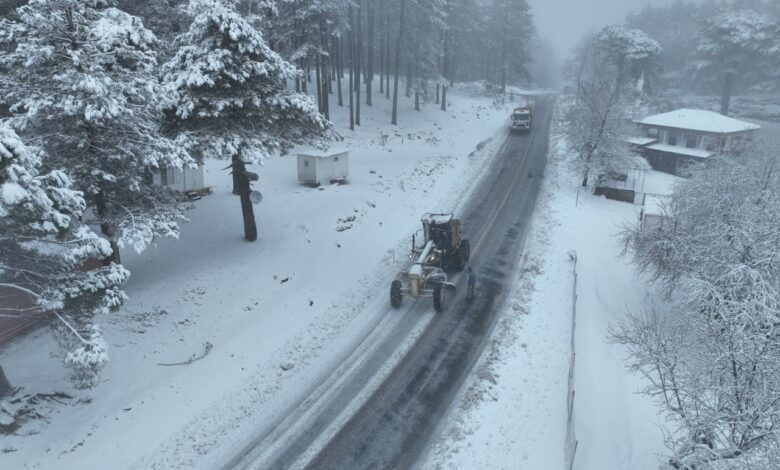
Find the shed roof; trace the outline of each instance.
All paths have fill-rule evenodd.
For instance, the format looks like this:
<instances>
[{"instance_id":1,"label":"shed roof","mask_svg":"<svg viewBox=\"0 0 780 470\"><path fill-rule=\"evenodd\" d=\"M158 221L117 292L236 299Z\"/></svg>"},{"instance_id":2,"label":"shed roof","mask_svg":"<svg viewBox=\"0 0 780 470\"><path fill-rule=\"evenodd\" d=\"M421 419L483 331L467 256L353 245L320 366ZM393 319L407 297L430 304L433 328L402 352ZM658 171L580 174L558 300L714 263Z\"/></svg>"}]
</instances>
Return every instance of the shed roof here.
<instances>
[{"instance_id":1,"label":"shed roof","mask_svg":"<svg viewBox=\"0 0 780 470\"><path fill-rule=\"evenodd\" d=\"M725 116L711 111L684 108L669 112L650 116L638 121L639 124L658 126L713 133L723 134L736 133L760 129L760 126L750 123Z\"/></svg>"},{"instance_id":2,"label":"shed roof","mask_svg":"<svg viewBox=\"0 0 780 470\"><path fill-rule=\"evenodd\" d=\"M663 215L663 207L669 200L669 196L647 194L644 199L644 215Z\"/></svg>"},{"instance_id":3,"label":"shed roof","mask_svg":"<svg viewBox=\"0 0 780 470\"><path fill-rule=\"evenodd\" d=\"M647 137L632 137L628 139L628 143L635 145L642 146L643 146L650 144L655 143L659 140L657 138Z\"/></svg>"},{"instance_id":4,"label":"shed roof","mask_svg":"<svg viewBox=\"0 0 780 470\"><path fill-rule=\"evenodd\" d=\"M698 158L708 158L714 155L715 153L701 149L678 146L657 143L644 147L651 150Z\"/></svg>"},{"instance_id":5,"label":"shed roof","mask_svg":"<svg viewBox=\"0 0 780 470\"><path fill-rule=\"evenodd\" d=\"M321 158L336 156L339 156L343 154L348 153L348 149L341 147L331 147L326 150L318 149L309 149L303 150L298 153L299 156Z\"/></svg>"}]
</instances>

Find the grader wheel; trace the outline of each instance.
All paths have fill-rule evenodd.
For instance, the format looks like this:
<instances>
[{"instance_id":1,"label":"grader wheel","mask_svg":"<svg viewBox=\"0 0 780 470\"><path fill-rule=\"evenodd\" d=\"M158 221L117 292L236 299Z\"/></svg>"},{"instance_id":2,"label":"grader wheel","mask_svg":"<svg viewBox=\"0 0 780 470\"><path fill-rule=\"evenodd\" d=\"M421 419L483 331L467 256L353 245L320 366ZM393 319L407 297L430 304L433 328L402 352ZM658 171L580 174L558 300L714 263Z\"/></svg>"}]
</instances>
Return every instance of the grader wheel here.
<instances>
[{"instance_id":1,"label":"grader wheel","mask_svg":"<svg viewBox=\"0 0 780 470\"><path fill-rule=\"evenodd\" d=\"M434 285L433 296L433 304L435 312L441 312L445 309L446 305L446 288L443 283L438 283Z\"/></svg>"},{"instance_id":2,"label":"grader wheel","mask_svg":"<svg viewBox=\"0 0 780 470\"><path fill-rule=\"evenodd\" d=\"M390 293L390 298L391 306L396 309L400 307L402 302L402 294L401 292L402 284L400 280L395 280L391 282Z\"/></svg>"}]
</instances>

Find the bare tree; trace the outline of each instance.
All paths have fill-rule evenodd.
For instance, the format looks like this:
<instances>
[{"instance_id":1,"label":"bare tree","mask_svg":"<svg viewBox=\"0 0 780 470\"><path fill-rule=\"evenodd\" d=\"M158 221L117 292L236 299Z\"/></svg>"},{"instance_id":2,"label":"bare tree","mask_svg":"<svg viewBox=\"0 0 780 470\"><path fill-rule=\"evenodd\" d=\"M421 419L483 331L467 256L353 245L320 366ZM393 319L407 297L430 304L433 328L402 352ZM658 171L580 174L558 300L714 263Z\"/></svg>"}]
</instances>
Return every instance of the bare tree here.
<instances>
[{"instance_id":1,"label":"bare tree","mask_svg":"<svg viewBox=\"0 0 780 470\"><path fill-rule=\"evenodd\" d=\"M613 331L613 339L629 348L631 370L642 372L649 382L644 392L656 400L676 428L670 433L671 467L700 470L756 468L774 468L780 455L780 438L777 427L780 422L780 233L777 222L780 218L780 184L775 155L749 156L739 162L723 160L696 174L693 180L678 187L672 198L663 208L663 219L652 227L627 229L624 235L625 246L637 268L651 277L667 293L668 299L657 311L630 316Z\"/></svg>"}]
</instances>

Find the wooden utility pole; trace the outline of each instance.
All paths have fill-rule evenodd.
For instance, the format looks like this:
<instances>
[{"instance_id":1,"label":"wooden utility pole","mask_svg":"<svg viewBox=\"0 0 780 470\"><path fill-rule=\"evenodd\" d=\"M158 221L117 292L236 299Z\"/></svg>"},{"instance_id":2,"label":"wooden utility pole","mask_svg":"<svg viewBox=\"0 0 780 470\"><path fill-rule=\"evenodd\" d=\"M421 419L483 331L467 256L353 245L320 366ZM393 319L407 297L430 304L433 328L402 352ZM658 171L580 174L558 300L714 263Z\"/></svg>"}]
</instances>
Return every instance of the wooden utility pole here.
<instances>
[{"instance_id":1,"label":"wooden utility pole","mask_svg":"<svg viewBox=\"0 0 780 470\"><path fill-rule=\"evenodd\" d=\"M240 157L240 154L232 157L232 170L237 179L242 211L245 235L247 241L257 241L257 229L250 194L251 190L250 185L251 181L256 180L256 175L246 171L245 164Z\"/></svg>"}]
</instances>

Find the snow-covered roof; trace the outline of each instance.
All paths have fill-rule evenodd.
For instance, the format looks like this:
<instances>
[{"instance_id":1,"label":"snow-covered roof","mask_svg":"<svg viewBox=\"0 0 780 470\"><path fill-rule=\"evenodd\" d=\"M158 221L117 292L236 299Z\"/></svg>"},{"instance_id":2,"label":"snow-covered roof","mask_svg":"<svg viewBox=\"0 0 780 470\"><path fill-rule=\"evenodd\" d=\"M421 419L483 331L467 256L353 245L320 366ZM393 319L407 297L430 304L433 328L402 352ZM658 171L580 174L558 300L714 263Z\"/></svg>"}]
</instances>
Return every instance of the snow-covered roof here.
<instances>
[{"instance_id":1,"label":"snow-covered roof","mask_svg":"<svg viewBox=\"0 0 780 470\"><path fill-rule=\"evenodd\" d=\"M722 134L741 132L760 129L760 126L732 118L710 111L694 109L686 109L684 108L669 112L650 116L638 121L639 124L674 128L689 130Z\"/></svg>"},{"instance_id":2,"label":"snow-covered roof","mask_svg":"<svg viewBox=\"0 0 780 470\"><path fill-rule=\"evenodd\" d=\"M669 201L669 196L659 195L646 195L644 199L644 215L663 215L663 206Z\"/></svg>"},{"instance_id":3,"label":"snow-covered roof","mask_svg":"<svg viewBox=\"0 0 780 470\"><path fill-rule=\"evenodd\" d=\"M426 213L421 218L422 222L428 223L436 225L445 224L449 223L453 216L452 214L436 214Z\"/></svg>"},{"instance_id":4,"label":"snow-covered roof","mask_svg":"<svg viewBox=\"0 0 780 470\"><path fill-rule=\"evenodd\" d=\"M319 158L335 156L345 154L343 153L348 153L348 149L341 147L331 147L326 150L316 149L307 149L299 152L298 155L302 156L313 157L319 157Z\"/></svg>"},{"instance_id":5,"label":"snow-covered roof","mask_svg":"<svg viewBox=\"0 0 780 470\"><path fill-rule=\"evenodd\" d=\"M676 146L657 143L645 147L645 148L661 152L670 153L699 158L708 158L714 155L714 152L707 151L702 149L682 147L683 146Z\"/></svg>"},{"instance_id":6,"label":"snow-covered roof","mask_svg":"<svg viewBox=\"0 0 780 470\"><path fill-rule=\"evenodd\" d=\"M632 137L628 139L628 143L635 145L642 146L643 146L657 142L658 139L650 137Z\"/></svg>"}]
</instances>

